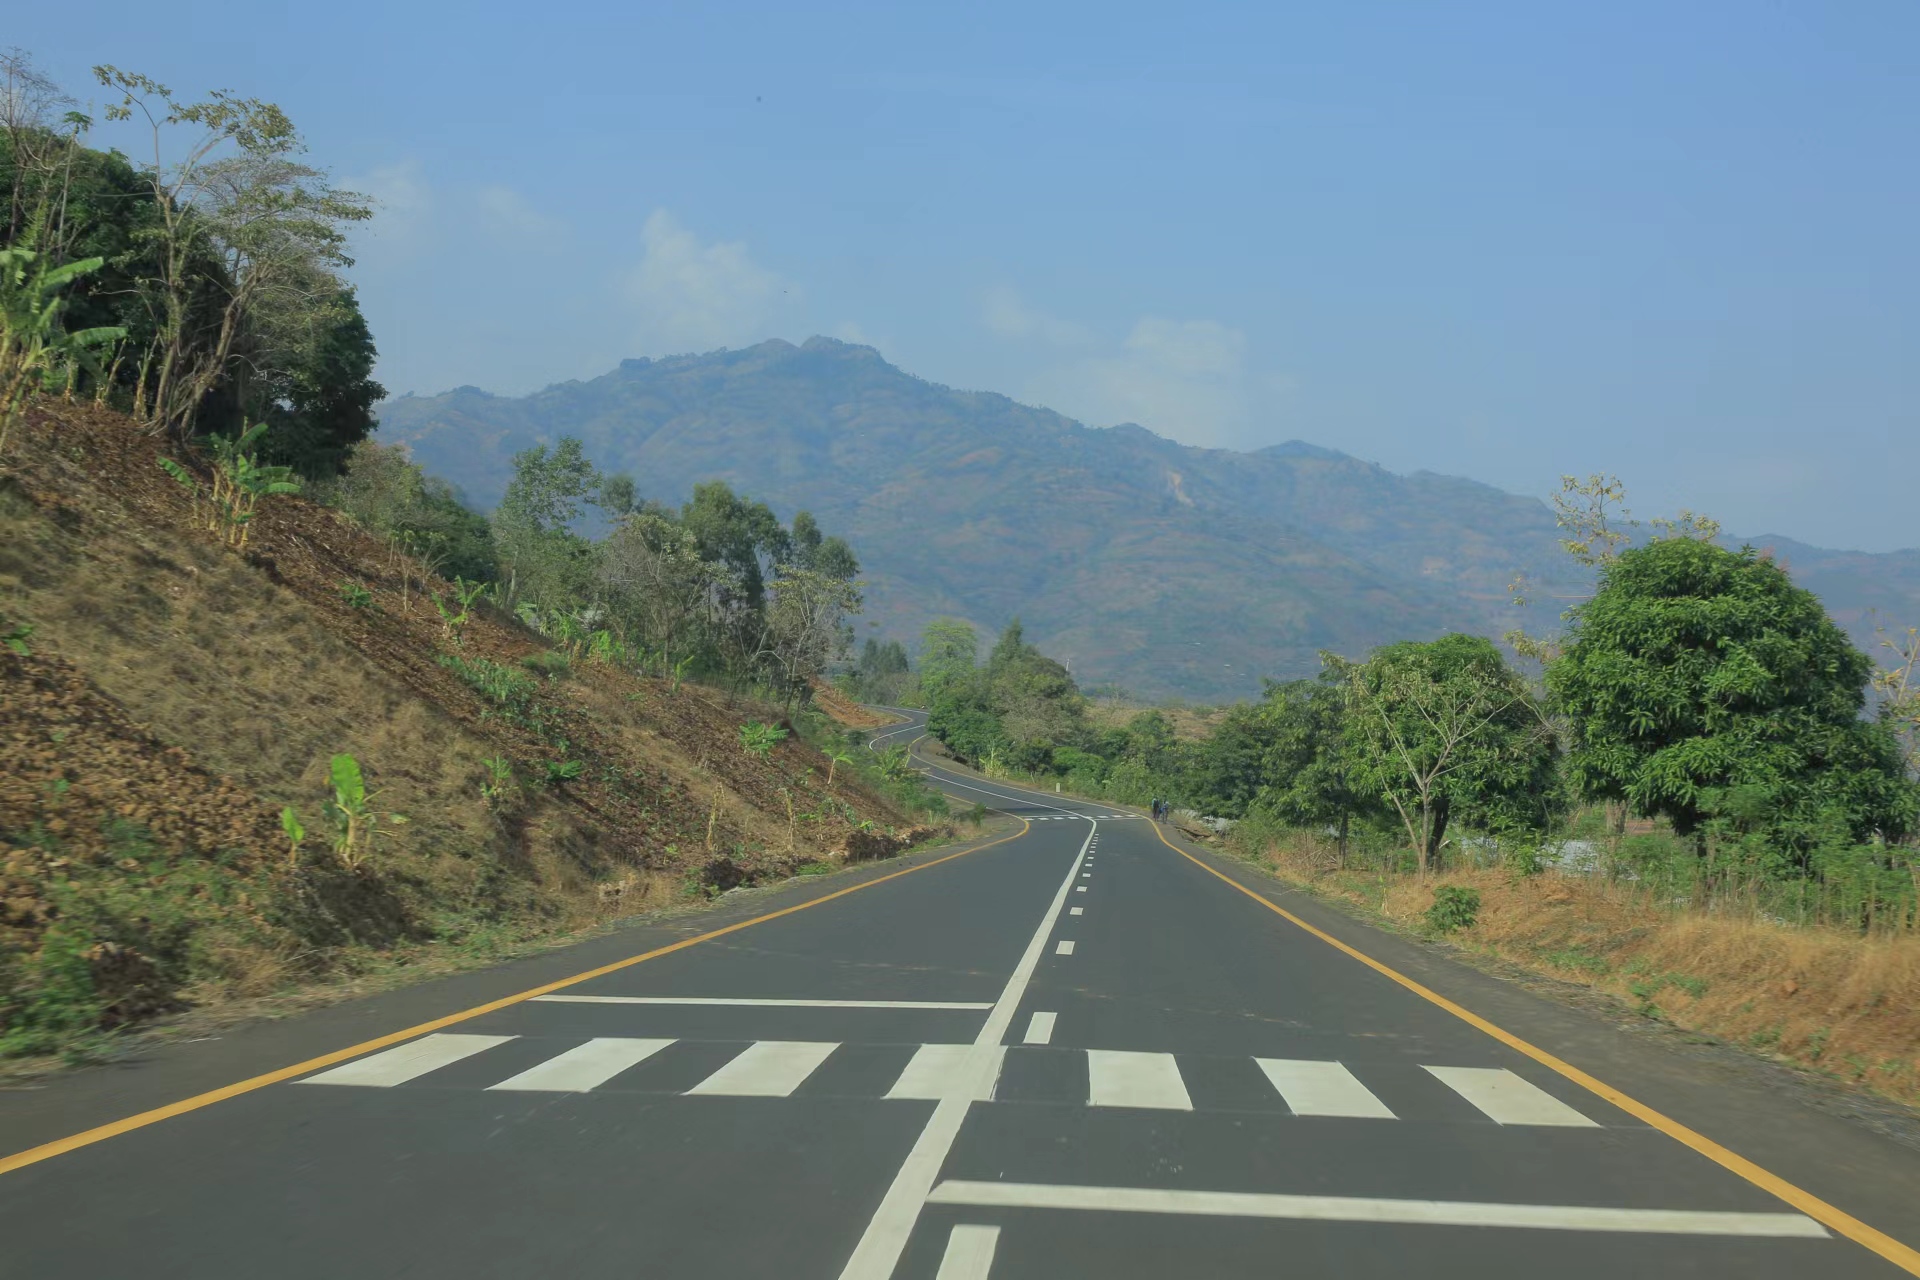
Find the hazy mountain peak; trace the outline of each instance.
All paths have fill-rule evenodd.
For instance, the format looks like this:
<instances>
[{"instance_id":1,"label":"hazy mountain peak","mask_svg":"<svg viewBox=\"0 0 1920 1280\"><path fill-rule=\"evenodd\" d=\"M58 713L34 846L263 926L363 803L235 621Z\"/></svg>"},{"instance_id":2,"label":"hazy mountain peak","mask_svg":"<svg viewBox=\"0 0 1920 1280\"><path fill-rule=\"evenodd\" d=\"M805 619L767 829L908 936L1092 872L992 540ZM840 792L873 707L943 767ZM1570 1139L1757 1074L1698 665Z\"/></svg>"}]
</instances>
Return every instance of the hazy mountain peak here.
<instances>
[{"instance_id":1,"label":"hazy mountain peak","mask_svg":"<svg viewBox=\"0 0 1920 1280\"><path fill-rule=\"evenodd\" d=\"M1588 578L1561 551L1547 504L1453 476L1397 474L1334 449L1294 440L1246 453L1185 446L1131 422L1098 429L990 391L957 391L900 370L872 348L817 335L798 345L776 339L742 349L624 361L610 374L515 399L463 387L436 397L402 397L381 407L381 438L410 444L419 460L485 505L499 500L516 450L575 434L602 469L633 474L644 496L678 504L698 481L721 478L789 516L803 507L853 543L864 565L872 633L910 639L936 614L962 615L990 634L1018 613L1034 639L1089 684L1114 681L1144 695L1214 699L1257 692L1259 677L1312 674L1322 648L1357 655L1380 643L1462 629L1497 636L1516 624L1508 587L1519 570L1549 599L1584 593ZM1793 547L1791 570L1868 640L1870 608L1901 619L1920 617L1920 552L1891 557L1842 556Z\"/></svg>"}]
</instances>

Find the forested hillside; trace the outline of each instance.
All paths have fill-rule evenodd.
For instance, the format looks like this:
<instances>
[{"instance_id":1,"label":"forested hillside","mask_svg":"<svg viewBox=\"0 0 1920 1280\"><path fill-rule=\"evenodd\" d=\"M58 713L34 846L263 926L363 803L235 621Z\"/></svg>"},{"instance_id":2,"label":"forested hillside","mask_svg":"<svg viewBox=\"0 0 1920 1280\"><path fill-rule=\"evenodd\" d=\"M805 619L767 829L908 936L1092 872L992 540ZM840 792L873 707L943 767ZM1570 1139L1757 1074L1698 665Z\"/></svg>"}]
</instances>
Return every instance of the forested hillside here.
<instances>
[{"instance_id":1,"label":"forested hillside","mask_svg":"<svg viewBox=\"0 0 1920 1280\"><path fill-rule=\"evenodd\" d=\"M946 807L895 760L876 758L807 701L846 643L860 605L857 554L803 510L780 520L765 503L714 482L674 507L646 500L629 477L601 473L575 440L522 452L490 517L394 449L370 442L373 344L345 280L344 231L368 206L301 159L300 135L274 104L217 93L192 101L140 76L99 67L111 118L151 131L156 157L147 165L86 145L91 125L19 54L0 55L0 182L11 199L0 232L0 1057L90 1053L108 1032L187 1005L289 995L326 980L490 957L545 936L754 883L899 851Z\"/></svg>"},{"instance_id":2,"label":"forested hillside","mask_svg":"<svg viewBox=\"0 0 1920 1280\"><path fill-rule=\"evenodd\" d=\"M1142 696L1212 699L1256 693L1262 678L1310 675L1323 648L1357 656L1382 642L1462 630L1496 637L1526 618L1511 608L1510 583L1525 573L1548 615L1591 588L1591 576L1559 555L1553 512L1542 502L1465 480L1423 473L1404 477L1332 450L1292 442L1250 453L1184 447L1133 425L1096 430L994 394L952 390L909 376L867 348L816 337L798 347L777 340L739 351L625 362L613 373L514 399L468 387L432 397L403 396L379 406L381 439L400 442L484 507L502 494L514 452L575 434L604 466L636 475L649 495L678 502L707 477L721 477L785 510L807 508L862 548L869 618L894 635L914 635L935 615L957 615L993 632L1018 613L1030 634L1089 684L1118 683ZM1857 556L1782 543L1784 561L1866 643L1877 611L1888 624L1920 617L1920 552Z\"/></svg>"}]
</instances>

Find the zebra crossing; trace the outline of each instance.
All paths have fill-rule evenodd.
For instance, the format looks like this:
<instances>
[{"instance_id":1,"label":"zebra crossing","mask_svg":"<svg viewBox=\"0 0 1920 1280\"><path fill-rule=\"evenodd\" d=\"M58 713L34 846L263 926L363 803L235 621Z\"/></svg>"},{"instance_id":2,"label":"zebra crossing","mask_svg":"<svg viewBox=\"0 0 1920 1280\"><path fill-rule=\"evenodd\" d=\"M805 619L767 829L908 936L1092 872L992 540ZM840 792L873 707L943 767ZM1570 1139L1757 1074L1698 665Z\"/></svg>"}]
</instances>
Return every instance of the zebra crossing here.
<instances>
[{"instance_id":1,"label":"zebra crossing","mask_svg":"<svg viewBox=\"0 0 1920 1280\"><path fill-rule=\"evenodd\" d=\"M1027 1044L977 1049L971 1044L859 1045L830 1041L753 1040L691 1081L648 1080L644 1073L677 1046L697 1046L708 1058L729 1046L661 1038L594 1037L478 1087L489 1092L590 1093L618 1083L615 1092L669 1092L691 1097L791 1098L806 1085L809 1096L864 1096L887 1100L940 1100L971 1077L978 1102L1045 1102L1148 1111L1247 1109L1299 1116L1373 1120L1428 1119L1482 1120L1509 1127L1599 1128L1598 1121L1505 1068L1421 1065L1420 1072L1455 1101L1452 1114L1435 1115L1433 1090L1411 1088L1398 1071L1371 1085L1343 1062L1253 1057L1245 1079L1259 1084L1224 1102L1217 1094L1197 1105L1177 1054L1045 1047L1053 1029L1050 1019L1032 1024ZM538 1050L539 1043L514 1036L438 1033L305 1077L299 1084L381 1088L434 1083L435 1074L516 1043ZM1019 1072L1022 1085L1008 1089L1007 1058L1024 1053L1050 1053L1044 1087L1034 1087L1034 1071ZM864 1058L844 1070L842 1081L823 1080L835 1061ZM967 1075L975 1051L990 1054L990 1070ZM467 1071L457 1083L475 1087L478 1076ZM1378 1090L1410 1095L1389 1102ZM1380 1070L1379 1064L1358 1064L1363 1072Z\"/></svg>"}]
</instances>

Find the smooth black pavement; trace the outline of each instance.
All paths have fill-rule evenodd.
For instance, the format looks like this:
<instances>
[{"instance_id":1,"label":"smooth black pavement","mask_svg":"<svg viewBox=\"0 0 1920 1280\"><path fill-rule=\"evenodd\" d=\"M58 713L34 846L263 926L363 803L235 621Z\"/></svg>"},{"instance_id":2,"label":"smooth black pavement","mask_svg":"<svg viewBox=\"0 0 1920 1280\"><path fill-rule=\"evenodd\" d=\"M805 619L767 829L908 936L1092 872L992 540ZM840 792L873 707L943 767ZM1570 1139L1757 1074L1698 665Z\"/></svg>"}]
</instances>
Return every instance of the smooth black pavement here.
<instances>
[{"instance_id":1,"label":"smooth black pavement","mask_svg":"<svg viewBox=\"0 0 1920 1280\"><path fill-rule=\"evenodd\" d=\"M1171 849L1137 813L932 768L937 783L1031 824L1025 834L834 900L0 1175L0 1275L60 1277L915 1277L1110 1277L1891 1276L1902 1269L1269 911ZM1920 1240L1920 1152L1692 1063L1322 910L1322 927L1899 1239ZM328 1011L295 1028L117 1071L80 1073L36 1093L0 1093L0 1154L658 946L660 929L642 939L607 938L526 964ZM773 893L722 920L801 900ZM815 898L859 876L792 890Z\"/></svg>"}]
</instances>

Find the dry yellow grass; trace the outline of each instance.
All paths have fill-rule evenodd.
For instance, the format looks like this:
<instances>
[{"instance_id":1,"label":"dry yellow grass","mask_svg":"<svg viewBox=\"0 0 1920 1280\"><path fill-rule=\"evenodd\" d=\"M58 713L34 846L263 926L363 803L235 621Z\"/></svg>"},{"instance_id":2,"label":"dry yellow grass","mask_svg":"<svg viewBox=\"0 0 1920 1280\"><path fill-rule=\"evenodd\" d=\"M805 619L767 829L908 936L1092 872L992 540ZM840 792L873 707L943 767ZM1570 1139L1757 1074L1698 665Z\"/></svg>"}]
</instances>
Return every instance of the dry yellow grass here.
<instances>
[{"instance_id":1,"label":"dry yellow grass","mask_svg":"<svg viewBox=\"0 0 1920 1280\"><path fill-rule=\"evenodd\" d=\"M1499 869L1444 872L1427 878L1340 871L1330 843L1303 834L1270 846L1265 860L1282 877L1367 907L1401 928L1418 928L1440 885L1459 885L1479 890L1482 905L1476 925L1455 938L1537 972L1617 995L1641 1012L1835 1075L1908 1103L1920 1100L1920 934L1870 936L1826 927L1807 927L1649 904L1624 885L1552 872L1524 878Z\"/></svg>"}]
</instances>

